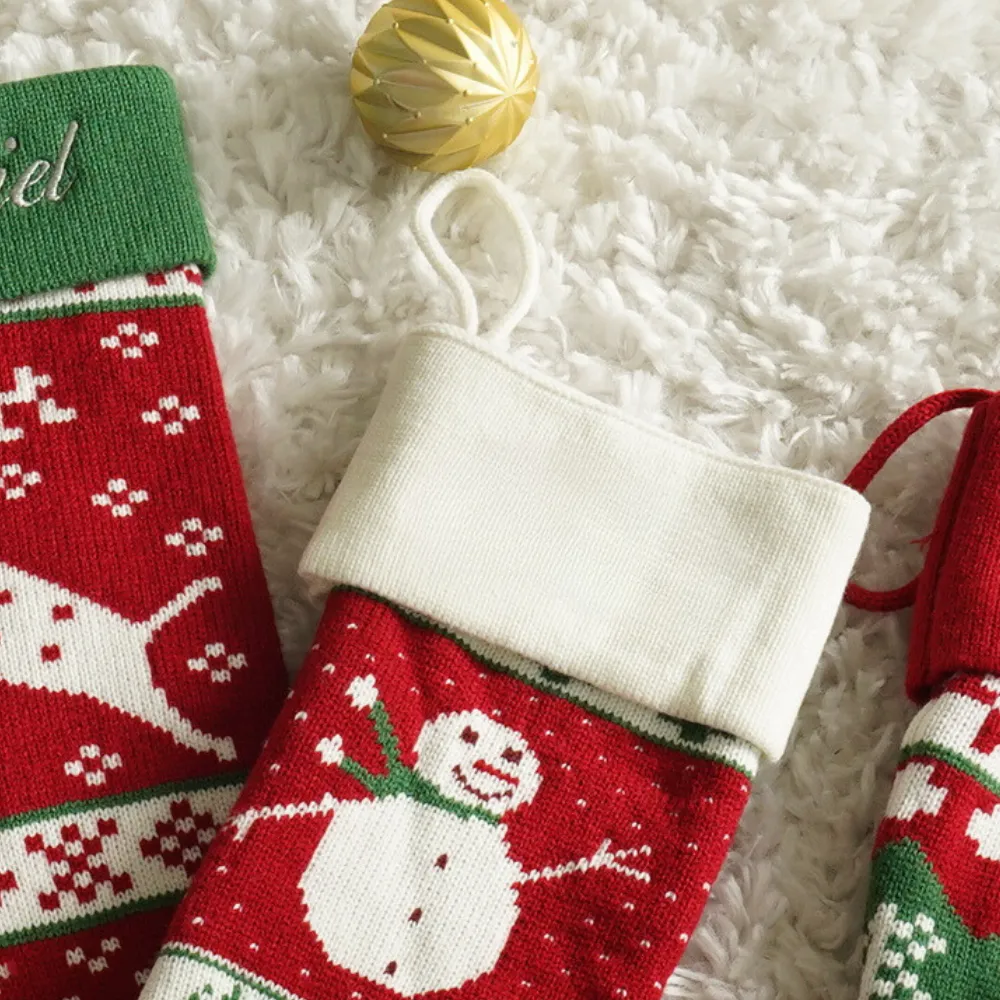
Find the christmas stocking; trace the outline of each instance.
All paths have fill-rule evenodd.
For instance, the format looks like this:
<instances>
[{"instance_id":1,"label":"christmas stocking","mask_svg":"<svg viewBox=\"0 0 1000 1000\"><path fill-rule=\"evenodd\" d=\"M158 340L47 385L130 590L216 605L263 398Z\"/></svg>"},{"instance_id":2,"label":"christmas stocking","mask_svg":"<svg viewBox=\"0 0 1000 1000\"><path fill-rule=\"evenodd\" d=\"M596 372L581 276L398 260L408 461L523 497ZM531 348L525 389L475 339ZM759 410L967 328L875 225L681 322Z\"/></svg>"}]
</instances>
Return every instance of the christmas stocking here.
<instances>
[{"instance_id":1,"label":"christmas stocking","mask_svg":"<svg viewBox=\"0 0 1000 1000\"><path fill-rule=\"evenodd\" d=\"M417 212L416 231L423 249L458 295L464 327L436 326L412 334L399 350L377 412L302 562L304 574L332 592L310 656L247 787L176 917L143 996L147 1000L389 1000L393 998L654 998L660 995L696 924L745 805L759 755L779 756L831 623L866 524L867 504L841 484L715 454L641 423L511 359L501 343L528 306L537 276L534 244L523 220L513 213L528 273L517 303L488 338L479 339L473 293L430 229L435 208L455 187L470 186L514 211L490 175L470 171L434 185Z\"/></svg>"},{"instance_id":2,"label":"christmas stocking","mask_svg":"<svg viewBox=\"0 0 1000 1000\"><path fill-rule=\"evenodd\" d=\"M0 86L0 810L0 998L6 1000L127 1000L138 996L176 903L233 802L283 696L283 669L203 307L202 279L214 260L186 156L179 106L170 79L156 68L125 67L69 74Z\"/></svg>"},{"instance_id":3,"label":"christmas stocking","mask_svg":"<svg viewBox=\"0 0 1000 1000\"><path fill-rule=\"evenodd\" d=\"M915 582L894 592L874 593L851 587L847 598L859 606L885 610L915 604L907 677L907 692L922 707L905 734L898 771L875 842L868 917L869 941L859 1000L996 1000L1000 995L1000 628L1000 396L972 389L933 396L906 413L878 439L849 481L862 490L891 452L925 421L950 408L974 407L930 543L925 567Z\"/></svg>"}]
</instances>

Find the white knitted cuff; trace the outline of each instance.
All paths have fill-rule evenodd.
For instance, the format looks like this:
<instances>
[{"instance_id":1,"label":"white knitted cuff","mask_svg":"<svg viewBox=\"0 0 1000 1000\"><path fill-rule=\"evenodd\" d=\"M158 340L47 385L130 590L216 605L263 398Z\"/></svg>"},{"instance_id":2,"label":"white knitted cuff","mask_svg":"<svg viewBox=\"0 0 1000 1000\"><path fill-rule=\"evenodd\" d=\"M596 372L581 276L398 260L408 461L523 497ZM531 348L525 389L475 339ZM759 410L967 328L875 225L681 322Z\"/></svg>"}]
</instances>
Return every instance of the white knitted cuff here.
<instances>
[{"instance_id":1,"label":"white knitted cuff","mask_svg":"<svg viewBox=\"0 0 1000 1000\"><path fill-rule=\"evenodd\" d=\"M377 412L300 565L304 576L327 587L343 583L368 590L452 627L660 712L719 729L751 742L772 758L781 755L839 603L867 523L868 504L857 492L817 477L716 454L638 421L543 375L531 372L456 328L440 327L410 335L399 350Z\"/></svg>"}]
</instances>

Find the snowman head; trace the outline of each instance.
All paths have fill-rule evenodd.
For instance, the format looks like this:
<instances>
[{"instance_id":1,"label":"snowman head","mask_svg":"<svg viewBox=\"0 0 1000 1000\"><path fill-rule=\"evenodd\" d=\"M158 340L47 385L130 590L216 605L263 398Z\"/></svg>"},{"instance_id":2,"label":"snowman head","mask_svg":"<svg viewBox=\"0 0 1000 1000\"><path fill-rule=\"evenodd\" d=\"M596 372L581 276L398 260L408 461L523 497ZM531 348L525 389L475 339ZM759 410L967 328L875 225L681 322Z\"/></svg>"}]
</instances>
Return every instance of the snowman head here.
<instances>
[{"instance_id":1,"label":"snowman head","mask_svg":"<svg viewBox=\"0 0 1000 1000\"><path fill-rule=\"evenodd\" d=\"M443 714L424 724L415 746L417 757L415 770L451 799L487 810L498 816L531 801L536 793L541 779L537 758L519 733L496 722L478 710Z\"/></svg>"}]
</instances>

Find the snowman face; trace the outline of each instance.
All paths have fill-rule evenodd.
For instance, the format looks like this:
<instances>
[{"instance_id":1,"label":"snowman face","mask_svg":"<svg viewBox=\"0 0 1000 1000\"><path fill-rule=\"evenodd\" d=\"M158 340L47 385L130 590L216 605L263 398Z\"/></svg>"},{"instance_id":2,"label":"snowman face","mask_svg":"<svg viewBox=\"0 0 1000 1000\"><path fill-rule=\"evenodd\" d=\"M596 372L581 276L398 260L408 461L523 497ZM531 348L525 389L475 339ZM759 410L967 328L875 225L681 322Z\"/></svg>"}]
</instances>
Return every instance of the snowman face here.
<instances>
[{"instance_id":1,"label":"snowman face","mask_svg":"<svg viewBox=\"0 0 1000 1000\"><path fill-rule=\"evenodd\" d=\"M538 761L523 737L514 730L499 724L478 710L441 715L425 724L415 745L417 756L415 770L448 797L463 803L485 809L499 816L533 800L541 780Z\"/></svg>"}]
</instances>

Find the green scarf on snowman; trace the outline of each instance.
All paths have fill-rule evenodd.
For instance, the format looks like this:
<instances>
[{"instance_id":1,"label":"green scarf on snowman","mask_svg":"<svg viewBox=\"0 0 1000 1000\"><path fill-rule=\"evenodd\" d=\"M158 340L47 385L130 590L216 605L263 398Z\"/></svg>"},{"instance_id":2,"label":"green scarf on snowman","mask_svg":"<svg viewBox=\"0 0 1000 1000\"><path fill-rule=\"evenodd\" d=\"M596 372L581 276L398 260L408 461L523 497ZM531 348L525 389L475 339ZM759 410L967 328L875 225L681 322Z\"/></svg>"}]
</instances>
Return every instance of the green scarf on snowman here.
<instances>
[{"instance_id":1,"label":"green scarf on snowman","mask_svg":"<svg viewBox=\"0 0 1000 1000\"><path fill-rule=\"evenodd\" d=\"M362 785L377 798L405 795L419 802L442 809L464 819L478 819L493 825L499 825L500 817L483 807L462 802L445 794L440 788L414 769L402 763L398 740L387 710L379 695L374 676L356 677L346 691L356 709L367 709L387 767L387 773L380 775L370 771L353 758L344 753L342 736L338 735L322 740L317 746L324 763L337 765Z\"/></svg>"}]
</instances>

